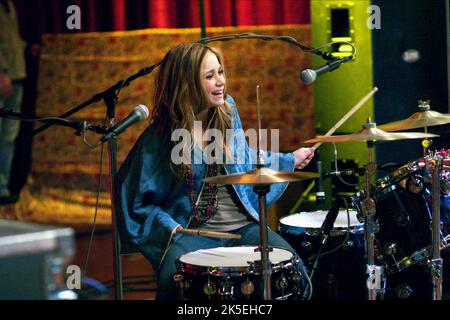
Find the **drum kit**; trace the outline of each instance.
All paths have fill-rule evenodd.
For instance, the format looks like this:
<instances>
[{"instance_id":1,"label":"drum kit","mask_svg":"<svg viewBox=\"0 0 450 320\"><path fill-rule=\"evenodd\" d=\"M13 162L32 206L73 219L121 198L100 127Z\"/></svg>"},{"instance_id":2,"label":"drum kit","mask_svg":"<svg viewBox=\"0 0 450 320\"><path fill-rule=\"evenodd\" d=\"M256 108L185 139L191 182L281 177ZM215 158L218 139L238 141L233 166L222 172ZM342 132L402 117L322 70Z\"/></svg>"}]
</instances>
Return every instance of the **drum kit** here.
<instances>
[{"instance_id":1,"label":"drum kit","mask_svg":"<svg viewBox=\"0 0 450 320\"><path fill-rule=\"evenodd\" d=\"M333 299L351 298L374 300L384 299L389 280L396 284L394 298L410 298L414 292L414 286L402 280L405 270L411 271L413 266L426 266L429 271L426 283L431 283L432 300L442 300L443 260L440 253L450 244L447 216L440 217L441 204L449 205L450 193L450 150L430 151L430 139L439 136L428 132L428 127L450 123L450 115L431 111L427 102L419 102L420 111L409 118L377 127L369 118L363 129L349 135L328 135L303 142L316 144L366 141L370 158L365 171L365 181L358 192L351 197L351 205L343 208L340 201L333 218L329 218L333 210L295 213L280 219L279 228L280 234L294 247L301 257L297 257L282 249L269 247L267 236L267 217L266 196L272 183L291 182L317 178L319 174L311 172L286 172L274 171L264 167L260 156L255 170L247 172L206 178L204 182L220 184L251 184L258 197L259 229L260 245L256 247L217 248L192 252L179 258L180 272L190 288L190 298L211 299L213 293L218 294L217 299L285 299L289 297L304 299L308 296L300 284L302 275L298 271L297 265L303 262L315 271L320 258L322 266L331 268L338 279L317 279L312 283L312 273L308 281L311 299L313 286L318 296ZM425 154L419 159L405 165L372 184L372 177L377 170L373 155L374 141L396 141L405 139L421 139ZM331 231L324 236L323 227L327 219L331 219ZM425 132L391 132L425 127ZM333 281L340 282L339 286L332 286ZM356 281L356 285L345 286ZM202 277L201 281L194 280Z\"/></svg>"}]
</instances>

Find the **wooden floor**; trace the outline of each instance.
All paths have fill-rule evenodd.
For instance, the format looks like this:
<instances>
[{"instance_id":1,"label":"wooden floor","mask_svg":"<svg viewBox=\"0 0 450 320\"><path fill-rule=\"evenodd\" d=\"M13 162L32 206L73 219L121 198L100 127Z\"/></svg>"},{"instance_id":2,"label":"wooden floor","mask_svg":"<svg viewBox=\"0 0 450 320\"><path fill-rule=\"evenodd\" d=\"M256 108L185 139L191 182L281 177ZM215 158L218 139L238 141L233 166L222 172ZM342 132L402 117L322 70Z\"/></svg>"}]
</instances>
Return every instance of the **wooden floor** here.
<instances>
[{"instance_id":1,"label":"wooden floor","mask_svg":"<svg viewBox=\"0 0 450 320\"><path fill-rule=\"evenodd\" d=\"M91 247L88 262L85 269L90 239L90 230L76 231L76 255L72 264L78 265L82 271L85 270L85 277L83 281L83 285L79 295L81 299L115 299L114 288L114 262L112 238L110 230L101 230L97 231L91 242ZM121 255L122 271L123 295L124 300L150 300L154 299L156 291L155 278L155 273L150 263L141 255L137 253L128 255Z\"/></svg>"}]
</instances>

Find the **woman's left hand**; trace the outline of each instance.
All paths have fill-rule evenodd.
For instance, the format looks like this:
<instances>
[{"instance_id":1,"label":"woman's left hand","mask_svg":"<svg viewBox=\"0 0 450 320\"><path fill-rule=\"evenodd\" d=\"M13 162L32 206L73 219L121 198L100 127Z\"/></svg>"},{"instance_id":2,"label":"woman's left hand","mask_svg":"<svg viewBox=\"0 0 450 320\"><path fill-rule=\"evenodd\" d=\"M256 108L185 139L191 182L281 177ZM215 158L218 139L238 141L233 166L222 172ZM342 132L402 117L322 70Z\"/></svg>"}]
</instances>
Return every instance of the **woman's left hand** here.
<instances>
[{"instance_id":1,"label":"woman's left hand","mask_svg":"<svg viewBox=\"0 0 450 320\"><path fill-rule=\"evenodd\" d=\"M300 148L295 151L294 150L295 162L295 168L298 169L302 169L307 166L314 156L314 148Z\"/></svg>"}]
</instances>

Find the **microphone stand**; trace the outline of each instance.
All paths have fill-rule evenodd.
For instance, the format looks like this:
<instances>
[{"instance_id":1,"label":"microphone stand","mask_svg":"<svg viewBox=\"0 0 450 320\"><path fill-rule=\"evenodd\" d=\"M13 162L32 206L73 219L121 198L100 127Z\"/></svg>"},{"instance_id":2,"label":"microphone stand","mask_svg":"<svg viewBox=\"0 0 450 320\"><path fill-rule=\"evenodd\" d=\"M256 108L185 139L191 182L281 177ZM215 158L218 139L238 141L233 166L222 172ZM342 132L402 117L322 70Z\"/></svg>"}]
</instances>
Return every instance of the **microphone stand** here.
<instances>
[{"instance_id":1,"label":"microphone stand","mask_svg":"<svg viewBox=\"0 0 450 320\"><path fill-rule=\"evenodd\" d=\"M109 104L113 109L117 99L116 92L129 85L133 81L140 77L144 76L150 73L158 66L162 63L162 60L149 67L145 67L134 74L130 76L123 80L118 81L118 82L106 90L94 95L93 97L77 106L65 113L59 116L59 118L66 118L82 110L92 104L103 100L106 104L108 109ZM33 131L33 135L36 135L53 125L49 123L42 126Z\"/></svg>"},{"instance_id":2,"label":"microphone stand","mask_svg":"<svg viewBox=\"0 0 450 320\"><path fill-rule=\"evenodd\" d=\"M120 256L120 238L116 227L118 222L116 213L115 186L117 162L117 151L116 136L112 135L110 139L108 139L109 151L109 160L110 168L109 172L110 178L111 215L112 227L113 255L114 260L113 261L115 296L115 300L122 300L123 298L122 272ZM55 117L27 118L20 113L14 112L8 110L0 109L0 117L2 117L25 121L39 121L47 123L43 127L49 127L53 125L60 125L76 129L75 135L80 135L81 131L90 130L104 135L110 131L108 128L99 126L90 126L86 125L86 122L74 122L64 119ZM111 123L112 128L114 125L114 116L115 96L106 96L104 100L108 108L108 117Z\"/></svg>"},{"instance_id":3,"label":"microphone stand","mask_svg":"<svg viewBox=\"0 0 450 320\"><path fill-rule=\"evenodd\" d=\"M22 113L10 111L0 107L0 118L4 118L21 121L31 122L35 122L37 121L46 123L46 125L57 125L71 128L76 130L74 134L80 135L82 131L89 130L100 134L104 134L108 133L108 128L103 126L95 126L89 125L84 121L78 121L76 122L57 117L31 117L27 116Z\"/></svg>"},{"instance_id":4,"label":"microphone stand","mask_svg":"<svg viewBox=\"0 0 450 320\"><path fill-rule=\"evenodd\" d=\"M122 270L120 251L121 252L120 236L117 229L118 222L119 223L116 210L116 199L115 195L116 185L117 163L117 140L115 135L112 135L110 139L108 139L109 169L110 187L111 209L112 246L113 250L113 261L114 283L115 300L123 300L123 293ZM114 91L110 90L103 98L104 102L107 107L107 115L110 121L110 127L113 128L115 124L115 108L117 100L117 97Z\"/></svg>"},{"instance_id":5,"label":"microphone stand","mask_svg":"<svg viewBox=\"0 0 450 320\"><path fill-rule=\"evenodd\" d=\"M115 196L117 164L117 144L114 135L108 141L109 149L109 165L111 208L112 238L113 246L114 291L116 300L123 300L123 295L122 272L120 254L120 238L117 229L118 219L116 215L116 203ZM153 65L142 69L124 80L120 80L114 85L104 91L97 94L88 100L60 116L60 118L65 118L85 108L91 104L103 100L107 109L107 115L110 122L111 129L115 123L115 109L118 98L117 93L124 87L129 85L131 81L148 74L155 68L161 64L162 60ZM33 136L45 130L55 123L48 123L34 130Z\"/></svg>"}]
</instances>

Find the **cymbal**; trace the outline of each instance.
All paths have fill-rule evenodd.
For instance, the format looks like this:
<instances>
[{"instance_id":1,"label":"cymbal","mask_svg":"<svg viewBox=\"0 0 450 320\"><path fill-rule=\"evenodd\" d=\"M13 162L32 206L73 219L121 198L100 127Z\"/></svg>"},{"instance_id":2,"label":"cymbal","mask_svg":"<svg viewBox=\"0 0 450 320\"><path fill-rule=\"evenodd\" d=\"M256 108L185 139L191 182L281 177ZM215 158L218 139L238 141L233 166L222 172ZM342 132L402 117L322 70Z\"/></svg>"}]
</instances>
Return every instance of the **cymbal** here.
<instances>
[{"instance_id":1,"label":"cymbal","mask_svg":"<svg viewBox=\"0 0 450 320\"><path fill-rule=\"evenodd\" d=\"M304 143L329 142L340 142L363 141L389 141L411 139L422 139L434 137L439 137L439 135L425 133L407 132L387 132L377 128L375 123L370 122L365 124L363 129L356 132L350 135L328 136L311 139L304 141Z\"/></svg>"},{"instance_id":2,"label":"cymbal","mask_svg":"<svg viewBox=\"0 0 450 320\"><path fill-rule=\"evenodd\" d=\"M395 131L412 129L419 128L423 128L450 123L450 114L444 114L431 110L430 104L430 100L418 100L418 106L419 112L414 113L413 115L406 119L385 124L378 127L379 128L386 131Z\"/></svg>"},{"instance_id":3,"label":"cymbal","mask_svg":"<svg viewBox=\"0 0 450 320\"><path fill-rule=\"evenodd\" d=\"M435 126L450 123L450 114L443 114L435 111L427 110L417 112L408 118L403 120L393 122L381 125L377 128L387 131L396 131L427 127Z\"/></svg>"},{"instance_id":4,"label":"cymbal","mask_svg":"<svg viewBox=\"0 0 450 320\"><path fill-rule=\"evenodd\" d=\"M215 176L206 178L202 180L208 183L219 184L244 184L263 185L267 184L289 182L300 181L319 177L319 173L309 172L296 172L276 171L269 168L256 168L248 172L244 173L231 174Z\"/></svg>"}]
</instances>

